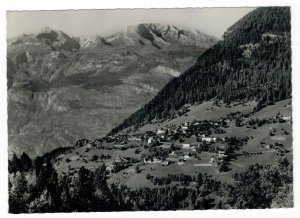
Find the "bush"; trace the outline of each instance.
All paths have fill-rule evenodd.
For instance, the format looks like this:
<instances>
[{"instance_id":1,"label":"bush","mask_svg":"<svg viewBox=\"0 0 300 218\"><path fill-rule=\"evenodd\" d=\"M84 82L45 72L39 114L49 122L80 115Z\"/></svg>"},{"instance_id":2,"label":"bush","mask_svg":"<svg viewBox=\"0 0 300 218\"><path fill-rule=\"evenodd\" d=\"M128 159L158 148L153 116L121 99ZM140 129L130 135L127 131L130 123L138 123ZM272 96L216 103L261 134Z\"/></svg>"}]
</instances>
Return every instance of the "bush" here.
<instances>
[{"instance_id":1,"label":"bush","mask_svg":"<svg viewBox=\"0 0 300 218\"><path fill-rule=\"evenodd\" d=\"M139 165L137 165L135 169L136 173L138 173L138 175L141 171Z\"/></svg>"},{"instance_id":2,"label":"bush","mask_svg":"<svg viewBox=\"0 0 300 218\"><path fill-rule=\"evenodd\" d=\"M99 158L99 156L97 155L93 155L91 159L91 161L97 161Z\"/></svg>"},{"instance_id":3,"label":"bush","mask_svg":"<svg viewBox=\"0 0 300 218\"><path fill-rule=\"evenodd\" d=\"M152 176L148 173L146 176L147 181L148 180L150 180L154 177Z\"/></svg>"}]
</instances>

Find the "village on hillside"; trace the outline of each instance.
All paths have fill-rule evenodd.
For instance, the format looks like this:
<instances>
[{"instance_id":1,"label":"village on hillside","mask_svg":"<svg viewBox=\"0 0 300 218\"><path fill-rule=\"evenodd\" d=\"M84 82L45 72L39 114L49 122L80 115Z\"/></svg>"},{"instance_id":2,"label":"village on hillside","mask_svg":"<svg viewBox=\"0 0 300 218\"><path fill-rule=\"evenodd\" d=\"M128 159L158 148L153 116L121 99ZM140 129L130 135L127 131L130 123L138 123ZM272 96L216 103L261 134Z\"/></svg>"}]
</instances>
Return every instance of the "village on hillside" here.
<instances>
[{"instance_id":1,"label":"village on hillside","mask_svg":"<svg viewBox=\"0 0 300 218\"><path fill-rule=\"evenodd\" d=\"M139 174L145 168L153 170L158 166L165 167L175 165L179 167L185 165L203 169L210 168L219 173L231 171L234 165L239 165L236 160L239 157L249 158L262 155L262 159L271 154L284 156L293 149L283 142L286 137L290 137L291 129L292 119L288 110L280 110L273 110L274 116L264 117L255 117L253 112L247 114L236 111L227 114L227 116L216 119L206 120L201 120L195 119L192 121L187 120L179 125L159 123L159 127L153 130L143 131L129 131L126 133L120 133L93 140L83 139L77 142L70 154L57 156L57 169L63 174L74 171L78 171L80 165L90 169L96 168L101 162L105 164L108 178L113 177L120 172L123 179L132 176L132 173ZM257 138L250 134L265 127L266 136L257 137L260 139L258 148L251 149L252 144ZM290 103L280 106L285 109L290 106ZM235 129L245 132L235 134ZM186 115L180 114L181 117L188 117L188 112Z\"/></svg>"}]
</instances>

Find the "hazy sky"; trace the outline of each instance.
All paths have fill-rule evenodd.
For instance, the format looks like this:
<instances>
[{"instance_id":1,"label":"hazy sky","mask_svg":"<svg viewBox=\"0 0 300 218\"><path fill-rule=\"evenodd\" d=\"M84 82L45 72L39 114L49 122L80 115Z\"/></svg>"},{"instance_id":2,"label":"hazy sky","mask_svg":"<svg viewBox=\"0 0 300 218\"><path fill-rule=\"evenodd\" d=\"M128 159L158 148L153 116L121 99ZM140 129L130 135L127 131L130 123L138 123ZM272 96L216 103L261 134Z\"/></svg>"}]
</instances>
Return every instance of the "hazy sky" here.
<instances>
[{"instance_id":1,"label":"hazy sky","mask_svg":"<svg viewBox=\"0 0 300 218\"><path fill-rule=\"evenodd\" d=\"M203 32L220 38L226 29L246 14L255 8L188 8L186 9L132 9L110 10L79 10L57 11L33 11L7 12L7 38L14 37L26 33L38 33L42 28L47 27L63 31L74 36L87 37L96 35L107 36L121 30L125 30L128 25L133 25L141 23L157 23L172 24L179 27L186 28L197 29Z\"/></svg>"}]
</instances>

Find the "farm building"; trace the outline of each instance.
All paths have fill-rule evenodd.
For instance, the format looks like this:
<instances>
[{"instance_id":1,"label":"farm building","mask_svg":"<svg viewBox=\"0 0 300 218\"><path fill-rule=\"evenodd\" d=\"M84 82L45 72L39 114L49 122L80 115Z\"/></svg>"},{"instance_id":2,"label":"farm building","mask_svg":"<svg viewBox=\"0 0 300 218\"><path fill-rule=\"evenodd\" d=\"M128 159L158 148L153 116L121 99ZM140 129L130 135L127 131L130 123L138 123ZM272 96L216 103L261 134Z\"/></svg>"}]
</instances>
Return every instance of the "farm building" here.
<instances>
[{"instance_id":1,"label":"farm building","mask_svg":"<svg viewBox=\"0 0 300 218\"><path fill-rule=\"evenodd\" d=\"M188 126L182 126L182 130L188 130Z\"/></svg>"},{"instance_id":2,"label":"farm building","mask_svg":"<svg viewBox=\"0 0 300 218\"><path fill-rule=\"evenodd\" d=\"M182 144L182 148L185 149L190 148L192 146L190 144L186 143L184 144Z\"/></svg>"},{"instance_id":3,"label":"farm building","mask_svg":"<svg viewBox=\"0 0 300 218\"><path fill-rule=\"evenodd\" d=\"M174 157L175 156L175 152L173 150L169 155L169 157Z\"/></svg>"},{"instance_id":4,"label":"farm building","mask_svg":"<svg viewBox=\"0 0 300 218\"><path fill-rule=\"evenodd\" d=\"M166 161L162 161L161 164L161 165L165 166L169 165L169 161L165 160Z\"/></svg>"},{"instance_id":5,"label":"farm building","mask_svg":"<svg viewBox=\"0 0 300 218\"><path fill-rule=\"evenodd\" d=\"M183 160L187 160L191 158L190 157L188 154L185 154L183 158L185 159Z\"/></svg>"},{"instance_id":6,"label":"farm building","mask_svg":"<svg viewBox=\"0 0 300 218\"><path fill-rule=\"evenodd\" d=\"M179 158L171 157L165 159L170 163L168 164L174 163L178 163L179 162Z\"/></svg>"},{"instance_id":7,"label":"farm building","mask_svg":"<svg viewBox=\"0 0 300 218\"><path fill-rule=\"evenodd\" d=\"M135 136L132 136L127 139L130 141L141 141L143 140L139 137Z\"/></svg>"},{"instance_id":8,"label":"farm building","mask_svg":"<svg viewBox=\"0 0 300 218\"><path fill-rule=\"evenodd\" d=\"M108 173L110 174L115 170L116 166L115 164L110 164L106 167L106 171L110 172Z\"/></svg>"},{"instance_id":9,"label":"farm building","mask_svg":"<svg viewBox=\"0 0 300 218\"><path fill-rule=\"evenodd\" d=\"M282 116L279 118L283 121L288 122L292 122L292 117L290 116Z\"/></svg>"},{"instance_id":10,"label":"farm building","mask_svg":"<svg viewBox=\"0 0 300 218\"><path fill-rule=\"evenodd\" d=\"M153 137L149 137L147 141L148 144L152 144L150 143L154 142L154 138Z\"/></svg>"},{"instance_id":11,"label":"farm building","mask_svg":"<svg viewBox=\"0 0 300 218\"><path fill-rule=\"evenodd\" d=\"M157 135L165 134L166 132L164 129L160 128L158 128L156 132Z\"/></svg>"},{"instance_id":12,"label":"farm building","mask_svg":"<svg viewBox=\"0 0 300 218\"><path fill-rule=\"evenodd\" d=\"M211 142L215 142L216 140L216 138L215 137L211 138L213 137L202 137L201 139L202 141Z\"/></svg>"},{"instance_id":13,"label":"farm building","mask_svg":"<svg viewBox=\"0 0 300 218\"><path fill-rule=\"evenodd\" d=\"M113 148L118 149L126 148L126 145L122 144L115 144L113 147Z\"/></svg>"},{"instance_id":14,"label":"farm building","mask_svg":"<svg viewBox=\"0 0 300 218\"><path fill-rule=\"evenodd\" d=\"M227 154L226 156L225 151L218 151L218 157L220 158L227 157Z\"/></svg>"},{"instance_id":15,"label":"farm building","mask_svg":"<svg viewBox=\"0 0 300 218\"><path fill-rule=\"evenodd\" d=\"M160 163L163 161L155 157L153 158L144 158L144 163L150 164L153 163Z\"/></svg>"},{"instance_id":16,"label":"farm building","mask_svg":"<svg viewBox=\"0 0 300 218\"><path fill-rule=\"evenodd\" d=\"M209 163L211 164L215 164L216 162L214 155L212 158L211 156Z\"/></svg>"}]
</instances>

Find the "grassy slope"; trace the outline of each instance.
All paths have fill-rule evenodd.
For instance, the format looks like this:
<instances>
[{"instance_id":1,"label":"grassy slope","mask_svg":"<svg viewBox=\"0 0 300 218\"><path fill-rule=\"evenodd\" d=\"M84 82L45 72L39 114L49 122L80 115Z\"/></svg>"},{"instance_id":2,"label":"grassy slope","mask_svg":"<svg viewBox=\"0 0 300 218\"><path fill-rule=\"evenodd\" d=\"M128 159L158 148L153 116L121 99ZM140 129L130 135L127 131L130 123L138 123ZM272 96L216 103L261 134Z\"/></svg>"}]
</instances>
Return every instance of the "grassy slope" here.
<instances>
[{"instance_id":1,"label":"grassy slope","mask_svg":"<svg viewBox=\"0 0 300 218\"><path fill-rule=\"evenodd\" d=\"M169 174L186 174L193 175L199 172L203 173L207 173L218 179L229 183L233 182L232 176L234 173L243 171L249 166L256 163L264 164L273 162L276 154L274 150L262 147L260 142L264 140L267 143L275 144L275 142L282 143L286 149L291 149L292 143L292 125L288 123L279 123L264 125L256 129L248 128L246 126L240 127L236 127L234 122L230 122L225 134L214 135L220 137L230 137L235 136L242 137L249 136L250 138L247 144L242 147L241 151L252 152L263 152L263 154L237 157L237 159L231 162L229 166L231 170L227 172L220 173L217 169L211 166L202 166L208 163L212 154L203 151L199 156L201 160L192 158L183 165L178 165L172 164L168 166L163 166L160 164L149 164L141 166L141 173L137 174L135 171L136 164L115 174L109 179L110 183L118 181L132 188L145 187L155 187L152 183L145 178L148 173L154 176L160 177ZM106 164L110 163L115 159L126 156L140 158L142 154L148 152L142 146L140 148L142 152L137 155L134 152L136 148L129 149L125 151L117 150L102 150L94 148L86 152L86 147L73 149L70 153L60 156L61 160L58 165L60 172L68 172L68 164L75 170L82 166L92 169L96 168L102 162L94 162L90 161L92 155L110 154L112 158L106 161ZM160 126L172 123L178 125L186 120L201 119L217 119L221 117L225 117L228 113L240 111L246 113L250 112L255 105L253 101L247 106L237 105L230 108L224 106L220 107L212 106L212 102L207 102L200 105L190 107L190 112L185 116L180 117L173 120L160 123ZM272 117L280 111L283 115L292 116L292 107L288 104L292 101L288 99L267 107L256 113L251 116L253 118L267 118ZM269 127L277 128L276 136L269 136ZM144 130L155 129L157 124L153 125L147 125L141 129ZM292 151L285 155L292 162ZM66 163L65 158L73 159L70 163ZM285 130L291 133L287 135L283 134ZM191 137L190 142L195 141L195 138ZM76 159L82 154L83 158ZM84 164L83 159L89 160ZM200 166L195 166L195 164L200 164ZM111 144L105 146L113 146Z\"/></svg>"}]
</instances>

